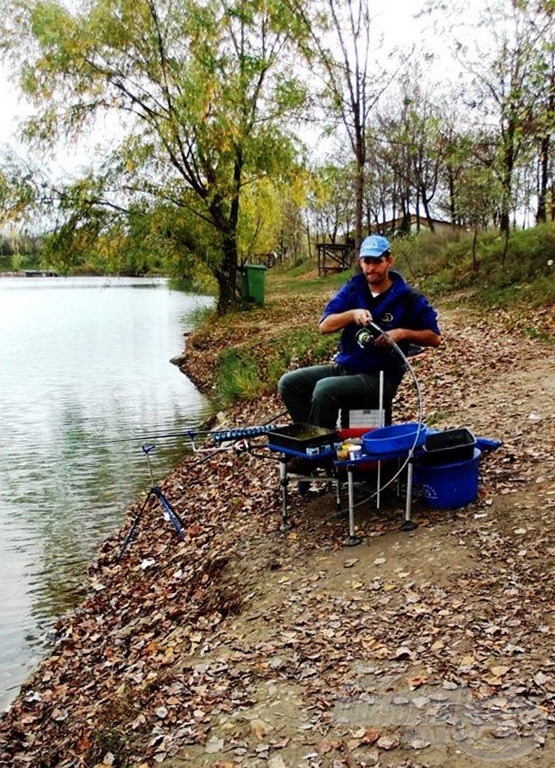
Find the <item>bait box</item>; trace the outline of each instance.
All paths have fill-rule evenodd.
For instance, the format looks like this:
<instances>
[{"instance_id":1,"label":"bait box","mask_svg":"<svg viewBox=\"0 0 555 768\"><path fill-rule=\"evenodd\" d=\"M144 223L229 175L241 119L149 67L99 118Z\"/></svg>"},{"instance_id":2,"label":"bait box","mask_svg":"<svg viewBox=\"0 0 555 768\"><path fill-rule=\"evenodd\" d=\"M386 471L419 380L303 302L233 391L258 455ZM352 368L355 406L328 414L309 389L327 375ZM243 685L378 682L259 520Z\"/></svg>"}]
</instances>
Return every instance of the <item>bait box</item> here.
<instances>
[{"instance_id":1,"label":"bait box","mask_svg":"<svg viewBox=\"0 0 555 768\"><path fill-rule=\"evenodd\" d=\"M331 431L326 428L304 423L294 423L268 432L268 440L271 447L282 448L309 456L316 455L332 450L339 439L337 431Z\"/></svg>"},{"instance_id":2,"label":"bait box","mask_svg":"<svg viewBox=\"0 0 555 768\"><path fill-rule=\"evenodd\" d=\"M466 428L455 429L428 433L421 451L418 455L418 463L422 465L445 465L472 459L476 445L476 439L472 432Z\"/></svg>"}]
</instances>

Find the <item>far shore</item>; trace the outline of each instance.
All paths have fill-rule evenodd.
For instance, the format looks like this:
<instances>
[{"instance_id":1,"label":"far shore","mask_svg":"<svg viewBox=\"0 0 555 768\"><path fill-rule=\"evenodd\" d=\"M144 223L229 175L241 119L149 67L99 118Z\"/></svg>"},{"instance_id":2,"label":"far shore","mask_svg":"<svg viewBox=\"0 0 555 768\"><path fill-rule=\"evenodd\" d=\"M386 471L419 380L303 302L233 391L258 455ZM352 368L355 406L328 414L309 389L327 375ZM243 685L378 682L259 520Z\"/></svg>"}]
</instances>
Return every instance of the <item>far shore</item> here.
<instances>
[{"instance_id":1,"label":"far shore","mask_svg":"<svg viewBox=\"0 0 555 768\"><path fill-rule=\"evenodd\" d=\"M60 275L54 271L48 270L31 269L29 270L25 270L5 272L0 272L0 277L59 277Z\"/></svg>"}]
</instances>

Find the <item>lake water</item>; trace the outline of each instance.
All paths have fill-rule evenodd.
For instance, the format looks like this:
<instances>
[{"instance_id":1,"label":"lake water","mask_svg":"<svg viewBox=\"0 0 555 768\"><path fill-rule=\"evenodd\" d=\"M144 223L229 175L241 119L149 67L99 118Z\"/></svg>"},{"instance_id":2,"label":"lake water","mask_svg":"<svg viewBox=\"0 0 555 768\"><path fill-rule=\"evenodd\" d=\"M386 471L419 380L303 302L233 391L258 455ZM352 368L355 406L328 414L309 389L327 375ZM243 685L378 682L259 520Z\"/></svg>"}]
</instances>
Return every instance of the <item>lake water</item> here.
<instances>
[{"instance_id":1,"label":"lake water","mask_svg":"<svg viewBox=\"0 0 555 768\"><path fill-rule=\"evenodd\" d=\"M183 350L183 334L193 326L197 309L211 305L212 299L170 290L164 280L139 279L0 277L0 709L4 708L45 652L45 636L57 617L82 598L86 567L99 543L123 524L126 509L151 482L142 445L156 445L151 455L156 482L177 464L187 447L187 438L162 438L157 436L198 428L209 413L209 404L169 359Z\"/></svg>"}]
</instances>

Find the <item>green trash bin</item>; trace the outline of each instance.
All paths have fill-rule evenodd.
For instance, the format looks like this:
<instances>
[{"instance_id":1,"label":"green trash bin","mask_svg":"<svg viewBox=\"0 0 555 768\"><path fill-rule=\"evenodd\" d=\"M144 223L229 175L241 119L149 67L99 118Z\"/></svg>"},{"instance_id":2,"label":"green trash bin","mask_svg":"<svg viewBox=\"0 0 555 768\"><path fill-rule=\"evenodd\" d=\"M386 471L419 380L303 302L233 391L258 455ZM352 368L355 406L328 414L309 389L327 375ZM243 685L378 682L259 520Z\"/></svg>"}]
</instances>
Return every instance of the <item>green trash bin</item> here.
<instances>
[{"instance_id":1,"label":"green trash bin","mask_svg":"<svg viewBox=\"0 0 555 768\"><path fill-rule=\"evenodd\" d=\"M265 275L266 267L262 265L246 265L243 267L242 284L243 298L248 301L252 301L260 305L264 306L265 280Z\"/></svg>"}]
</instances>

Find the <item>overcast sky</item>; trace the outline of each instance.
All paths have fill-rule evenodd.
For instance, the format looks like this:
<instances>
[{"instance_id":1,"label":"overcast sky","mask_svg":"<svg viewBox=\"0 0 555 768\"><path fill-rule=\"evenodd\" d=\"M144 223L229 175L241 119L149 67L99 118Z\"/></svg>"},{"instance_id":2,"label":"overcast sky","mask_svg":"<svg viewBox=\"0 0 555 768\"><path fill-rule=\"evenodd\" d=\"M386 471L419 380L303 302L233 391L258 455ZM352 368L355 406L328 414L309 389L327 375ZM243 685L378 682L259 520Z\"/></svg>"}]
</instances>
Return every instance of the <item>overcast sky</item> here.
<instances>
[{"instance_id":1,"label":"overcast sky","mask_svg":"<svg viewBox=\"0 0 555 768\"><path fill-rule=\"evenodd\" d=\"M415 20L413 15L426 5L427 0L373 0L372 7L377 39L383 33L383 47L389 49L395 46L421 45L424 38L430 38L424 30L430 23ZM17 88L8 78L6 68L0 64L0 101L2 108L0 115L0 146L12 148L21 155L21 149L17 141L18 124L28 111L18 96ZM75 169L80 161L73 150L60 155L58 162L67 170Z\"/></svg>"}]
</instances>

